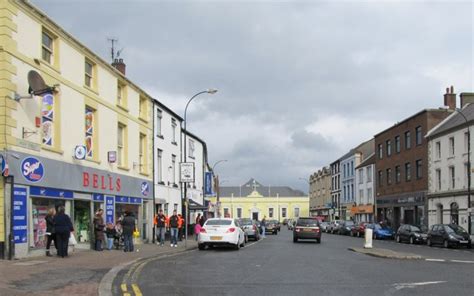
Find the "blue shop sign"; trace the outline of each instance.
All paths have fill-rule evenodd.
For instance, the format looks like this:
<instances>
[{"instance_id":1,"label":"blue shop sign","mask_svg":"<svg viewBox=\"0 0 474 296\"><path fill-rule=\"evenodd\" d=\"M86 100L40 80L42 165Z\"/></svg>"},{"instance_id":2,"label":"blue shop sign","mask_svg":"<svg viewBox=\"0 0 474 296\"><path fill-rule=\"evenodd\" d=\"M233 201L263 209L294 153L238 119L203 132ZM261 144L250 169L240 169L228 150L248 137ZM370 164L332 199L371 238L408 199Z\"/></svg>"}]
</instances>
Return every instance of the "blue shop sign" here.
<instances>
[{"instance_id":1,"label":"blue shop sign","mask_svg":"<svg viewBox=\"0 0 474 296\"><path fill-rule=\"evenodd\" d=\"M93 201L99 202L103 202L104 200L104 195L102 194L93 194Z\"/></svg>"},{"instance_id":2,"label":"blue shop sign","mask_svg":"<svg viewBox=\"0 0 474 296\"><path fill-rule=\"evenodd\" d=\"M205 175L205 195L207 196L211 196L213 194L212 189L212 172L206 172Z\"/></svg>"},{"instance_id":3,"label":"blue shop sign","mask_svg":"<svg viewBox=\"0 0 474 296\"><path fill-rule=\"evenodd\" d=\"M115 200L113 196L106 196L106 209L105 207L106 213L106 223L114 223L115 215Z\"/></svg>"},{"instance_id":4,"label":"blue shop sign","mask_svg":"<svg viewBox=\"0 0 474 296\"><path fill-rule=\"evenodd\" d=\"M13 230L14 240L15 244L24 243L28 242L27 241L27 188L14 187L13 216Z\"/></svg>"},{"instance_id":5,"label":"blue shop sign","mask_svg":"<svg viewBox=\"0 0 474 296\"><path fill-rule=\"evenodd\" d=\"M125 196L116 196L115 198L115 202L118 203L129 203L129 197Z\"/></svg>"},{"instance_id":6,"label":"blue shop sign","mask_svg":"<svg viewBox=\"0 0 474 296\"><path fill-rule=\"evenodd\" d=\"M138 198L130 197L129 199L130 203L135 204L141 204L142 202L142 198Z\"/></svg>"},{"instance_id":7,"label":"blue shop sign","mask_svg":"<svg viewBox=\"0 0 474 296\"><path fill-rule=\"evenodd\" d=\"M148 196L148 195L150 191L149 185L148 182L142 182L141 187L141 192L143 196Z\"/></svg>"},{"instance_id":8,"label":"blue shop sign","mask_svg":"<svg viewBox=\"0 0 474 296\"><path fill-rule=\"evenodd\" d=\"M41 181L41 180L44 176L45 172L44 167L41 161L34 157L26 157L22 162L21 166L22 174L26 180L30 181L35 183Z\"/></svg>"},{"instance_id":9,"label":"blue shop sign","mask_svg":"<svg viewBox=\"0 0 474 296\"><path fill-rule=\"evenodd\" d=\"M30 195L39 196L50 197L55 198L59 198L72 199L73 197L73 192L71 191L52 188L46 188L42 187L30 186Z\"/></svg>"}]
</instances>

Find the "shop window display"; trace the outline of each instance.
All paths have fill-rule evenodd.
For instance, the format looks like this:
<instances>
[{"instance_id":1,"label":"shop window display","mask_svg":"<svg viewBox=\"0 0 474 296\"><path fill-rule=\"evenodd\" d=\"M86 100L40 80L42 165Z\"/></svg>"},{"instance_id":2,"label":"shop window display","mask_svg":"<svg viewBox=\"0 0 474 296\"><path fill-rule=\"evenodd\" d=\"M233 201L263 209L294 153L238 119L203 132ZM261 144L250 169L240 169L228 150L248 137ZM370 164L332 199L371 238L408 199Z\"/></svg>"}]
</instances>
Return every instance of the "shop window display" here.
<instances>
[{"instance_id":1,"label":"shop window display","mask_svg":"<svg viewBox=\"0 0 474 296\"><path fill-rule=\"evenodd\" d=\"M85 243L90 241L90 224L92 220L91 217L90 201L83 201L75 200L74 203L74 227L76 234L77 240L81 243Z\"/></svg>"},{"instance_id":2,"label":"shop window display","mask_svg":"<svg viewBox=\"0 0 474 296\"><path fill-rule=\"evenodd\" d=\"M45 240L46 227L46 223L45 218L49 209L54 207L57 210L60 205L64 206L65 202L61 200L47 199L41 198L32 198L32 216L33 238L33 248L44 248L46 243Z\"/></svg>"}]
</instances>

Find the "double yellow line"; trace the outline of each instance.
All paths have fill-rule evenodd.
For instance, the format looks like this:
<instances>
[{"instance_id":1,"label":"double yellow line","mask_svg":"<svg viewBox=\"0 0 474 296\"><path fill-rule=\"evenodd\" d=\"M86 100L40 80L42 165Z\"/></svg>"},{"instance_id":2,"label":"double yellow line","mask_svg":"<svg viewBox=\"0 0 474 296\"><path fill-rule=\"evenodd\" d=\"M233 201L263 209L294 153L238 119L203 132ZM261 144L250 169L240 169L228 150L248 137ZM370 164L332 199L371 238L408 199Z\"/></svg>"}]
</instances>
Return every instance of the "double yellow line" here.
<instances>
[{"instance_id":1,"label":"double yellow line","mask_svg":"<svg viewBox=\"0 0 474 296\"><path fill-rule=\"evenodd\" d=\"M121 285L121 289L123 294L123 296L132 296L131 292L133 291L134 294L133 295L137 296L141 296L144 294L142 294L140 289L137 284L131 284L132 289L129 293L128 291L128 287L126 283L122 283Z\"/></svg>"}]
</instances>

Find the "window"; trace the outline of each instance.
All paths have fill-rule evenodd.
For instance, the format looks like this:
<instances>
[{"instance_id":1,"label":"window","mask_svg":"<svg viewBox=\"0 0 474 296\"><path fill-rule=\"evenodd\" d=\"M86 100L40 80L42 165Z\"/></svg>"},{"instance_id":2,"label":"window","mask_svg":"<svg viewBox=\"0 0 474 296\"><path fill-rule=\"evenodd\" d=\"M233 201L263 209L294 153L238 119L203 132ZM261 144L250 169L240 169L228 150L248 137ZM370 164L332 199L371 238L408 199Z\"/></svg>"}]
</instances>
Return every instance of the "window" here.
<instances>
[{"instance_id":1,"label":"window","mask_svg":"<svg viewBox=\"0 0 474 296\"><path fill-rule=\"evenodd\" d=\"M360 169L358 170L359 174L359 184L363 184L364 180L364 173L363 175L364 170L362 169Z\"/></svg>"},{"instance_id":2,"label":"window","mask_svg":"<svg viewBox=\"0 0 474 296\"><path fill-rule=\"evenodd\" d=\"M355 162L351 161L350 174L352 176L356 175L355 174L354 167L354 163Z\"/></svg>"},{"instance_id":3,"label":"window","mask_svg":"<svg viewBox=\"0 0 474 296\"><path fill-rule=\"evenodd\" d=\"M441 171L442 170L438 169L436 171L436 188L437 190L441 190Z\"/></svg>"},{"instance_id":4,"label":"window","mask_svg":"<svg viewBox=\"0 0 474 296\"><path fill-rule=\"evenodd\" d=\"M175 184L176 184L176 156L174 155L172 155L172 183Z\"/></svg>"},{"instance_id":5,"label":"window","mask_svg":"<svg viewBox=\"0 0 474 296\"><path fill-rule=\"evenodd\" d=\"M387 157L391 156L391 140L387 140L386 143L386 151Z\"/></svg>"},{"instance_id":6,"label":"window","mask_svg":"<svg viewBox=\"0 0 474 296\"><path fill-rule=\"evenodd\" d=\"M422 144L422 138L423 140L422 133L422 128L423 127L419 126L415 128L416 136L416 144L417 146Z\"/></svg>"},{"instance_id":7,"label":"window","mask_svg":"<svg viewBox=\"0 0 474 296\"><path fill-rule=\"evenodd\" d=\"M95 145L94 141L95 125L95 110L87 106L85 108L85 136L86 152L86 156L90 158L94 158L95 148L94 150Z\"/></svg>"},{"instance_id":8,"label":"window","mask_svg":"<svg viewBox=\"0 0 474 296\"><path fill-rule=\"evenodd\" d=\"M300 213L300 209L296 207L295 209L294 207L294 217L297 218L299 217Z\"/></svg>"},{"instance_id":9,"label":"window","mask_svg":"<svg viewBox=\"0 0 474 296\"><path fill-rule=\"evenodd\" d=\"M158 182L163 184L163 151L159 149L157 149L157 178Z\"/></svg>"},{"instance_id":10,"label":"window","mask_svg":"<svg viewBox=\"0 0 474 296\"><path fill-rule=\"evenodd\" d=\"M449 172L450 184L450 189L455 189L455 168L456 167L453 166L449 167L449 171L450 173Z\"/></svg>"},{"instance_id":11,"label":"window","mask_svg":"<svg viewBox=\"0 0 474 296\"><path fill-rule=\"evenodd\" d=\"M55 122L55 99L51 92L43 95L41 104L42 104L41 108L42 120L41 118L42 136L42 144L49 146L55 146L55 128L54 130Z\"/></svg>"},{"instance_id":12,"label":"window","mask_svg":"<svg viewBox=\"0 0 474 296\"><path fill-rule=\"evenodd\" d=\"M401 181L401 171L400 166L396 166L395 169L395 173L396 183L400 183Z\"/></svg>"},{"instance_id":13,"label":"window","mask_svg":"<svg viewBox=\"0 0 474 296\"><path fill-rule=\"evenodd\" d=\"M269 218L273 218L274 216L274 208L269 208Z\"/></svg>"},{"instance_id":14,"label":"window","mask_svg":"<svg viewBox=\"0 0 474 296\"><path fill-rule=\"evenodd\" d=\"M354 200L354 184L351 184L351 198L350 196L351 200Z\"/></svg>"},{"instance_id":15,"label":"window","mask_svg":"<svg viewBox=\"0 0 474 296\"><path fill-rule=\"evenodd\" d=\"M405 163L405 180L407 181L411 181L411 165L408 161L408 163Z\"/></svg>"},{"instance_id":16,"label":"window","mask_svg":"<svg viewBox=\"0 0 474 296\"><path fill-rule=\"evenodd\" d=\"M147 172L146 161L146 157L147 157L146 153L147 145L146 136L147 135L140 133L139 152L139 161L140 173L145 173Z\"/></svg>"},{"instance_id":17,"label":"window","mask_svg":"<svg viewBox=\"0 0 474 296\"><path fill-rule=\"evenodd\" d=\"M146 97L144 97L140 96L139 101L139 117L143 120L147 120L148 118L148 110L147 105L148 107L148 101Z\"/></svg>"},{"instance_id":18,"label":"window","mask_svg":"<svg viewBox=\"0 0 474 296\"><path fill-rule=\"evenodd\" d=\"M343 167L343 173L345 179L346 177L346 164L344 164Z\"/></svg>"},{"instance_id":19,"label":"window","mask_svg":"<svg viewBox=\"0 0 474 296\"><path fill-rule=\"evenodd\" d=\"M371 203L370 202L372 199L373 198L372 193L372 188L368 188L367 191L367 203Z\"/></svg>"},{"instance_id":20,"label":"window","mask_svg":"<svg viewBox=\"0 0 474 296\"><path fill-rule=\"evenodd\" d=\"M162 115L162 110L158 109L156 109L156 136L161 137L162 137L162 119L163 113Z\"/></svg>"},{"instance_id":21,"label":"window","mask_svg":"<svg viewBox=\"0 0 474 296\"><path fill-rule=\"evenodd\" d=\"M381 159L383 158L383 146L384 145L380 144L378 146L378 158Z\"/></svg>"},{"instance_id":22,"label":"window","mask_svg":"<svg viewBox=\"0 0 474 296\"><path fill-rule=\"evenodd\" d=\"M411 135L410 131L406 131L405 134L405 149L410 149L411 147Z\"/></svg>"},{"instance_id":23,"label":"window","mask_svg":"<svg viewBox=\"0 0 474 296\"><path fill-rule=\"evenodd\" d=\"M366 168L367 182L372 182L372 169L371 167L368 167Z\"/></svg>"},{"instance_id":24,"label":"window","mask_svg":"<svg viewBox=\"0 0 474 296\"><path fill-rule=\"evenodd\" d=\"M441 159L441 144L439 141L435 143L435 147L436 159Z\"/></svg>"},{"instance_id":25,"label":"window","mask_svg":"<svg viewBox=\"0 0 474 296\"><path fill-rule=\"evenodd\" d=\"M400 147L400 136L396 136L395 139L395 143L396 153L400 153L401 148Z\"/></svg>"},{"instance_id":26,"label":"window","mask_svg":"<svg viewBox=\"0 0 474 296\"><path fill-rule=\"evenodd\" d=\"M44 31L42 33L42 59L46 62L50 64L52 64L53 49L53 45L54 39L51 34L48 33Z\"/></svg>"},{"instance_id":27,"label":"window","mask_svg":"<svg viewBox=\"0 0 474 296\"><path fill-rule=\"evenodd\" d=\"M469 140L470 134L467 132L465 132L464 135L464 149L466 153L468 152L469 144L468 145L470 138Z\"/></svg>"},{"instance_id":28,"label":"window","mask_svg":"<svg viewBox=\"0 0 474 296\"><path fill-rule=\"evenodd\" d=\"M455 146L454 137L450 137L449 140L449 156L454 156L455 150Z\"/></svg>"},{"instance_id":29,"label":"window","mask_svg":"<svg viewBox=\"0 0 474 296\"><path fill-rule=\"evenodd\" d=\"M389 169L386 169L387 181L387 185L391 185L392 181L391 168L387 168Z\"/></svg>"},{"instance_id":30,"label":"window","mask_svg":"<svg viewBox=\"0 0 474 296\"><path fill-rule=\"evenodd\" d=\"M421 179L423 174L422 173L422 160L420 159L416 161L416 177L417 179Z\"/></svg>"},{"instance_id":31,"label":"window","mask_svg":"<svg viewBox=\"0 0 474 296\"><path fill-rule=\"evenodd\" d=\"M189 142L188 155L189 157L194 159L195 157L194 153L195 151L195 144L194 140L190 139L189 138Z\"/></svg>"},{"instance_id":32,"label":"window","mask_svg":"<svg viewBox=\"0 0 474 296\"><path fill-rule=\"evenodd\" d=\"M380 188L383 184L383 171L379 170L381 171L378 171L378 185Z\"/></svg>"},{"instance_id":33,"label":"window","mask_svg":"<svg viewBox=\"0 0 474 296\"><path fill-rule=\"evenodd\" d=\"M118 125L117 132L117 160L118 166L122 166L123 167L125 162L124 151L124 133L125 127L123 124L119 123Z\"/></svg>"},{"instance_id":34,"label":"window","mask_svg":"<svg viewBox=\"0 0 474 296\"><path fill-rule=\"evenodd\" d=\"M242 218L242 208L237 208L237 218L240 218L238 219Z\"/></svg>"},{"instance_id":35,"label":"window","mask_svg":"<svg viewBox=\"0 0 474 296\"><path fill-rule=\"evenodd\" d=\"M224 208L224 217L226 218L230 217L229 210L229 208Z\"/></svg>"},{"instance_id":36,"label":"window","mask_svg":"<svg viewBox=\"0 0 474 296\"><path fill-rule=\"evenodd\" d=\"M363 203L364 195L364 191L365 190L361 189L359 191L359 199L361 202L362 203Z\"/></svg>"},{"instance_id":37,"label":"window","mask_svg":"<svg viewBox=\"0 0 474 296\"><path fill-rule=\"evenodd\" d=\"M93 72L94 64L90 61L86 59L85 62L85 85L90 88L94 87L93 86Z\"/></svg>"},{"instance_id":38,"label":"window","mask_svg":"<svg viewBox=\"0 0 474 296\"><path fill-rule=\"evenodd\" d=\"M176 132L177 124L175 119L172 119L172 124L171 122L172 128L172 142L173 144L177 144L176 139Z\"/></svg>"},{"instance_id":39,"label":"window","mask_svg":"<svg viewBox=\"0 0 474 296\"><path fill-rule=\"evenodd\" d=\"M282 218L286 218L287 216L287 208L283 208L281 209L282 211Z\"/></svg>"},{"instance_id":40,"label":"window","mask_svg":"<svg viewBox=\"0 0 474 296\"><path fill-rule=\"evenodd\" d=\"M117 104L119 105L123 105L123 89L121 85L119 83L117 86Z\"/></svg>"},{"instance_id":41,"label":"window","mask_svg":"<svg viewBox=\"0 0 474 296\"><path fill-rule=\"evenodd\" d=\"M173 208L175 212L176 211L178 210L178 204L175 203Z\"/></svg>"}]
</instances>

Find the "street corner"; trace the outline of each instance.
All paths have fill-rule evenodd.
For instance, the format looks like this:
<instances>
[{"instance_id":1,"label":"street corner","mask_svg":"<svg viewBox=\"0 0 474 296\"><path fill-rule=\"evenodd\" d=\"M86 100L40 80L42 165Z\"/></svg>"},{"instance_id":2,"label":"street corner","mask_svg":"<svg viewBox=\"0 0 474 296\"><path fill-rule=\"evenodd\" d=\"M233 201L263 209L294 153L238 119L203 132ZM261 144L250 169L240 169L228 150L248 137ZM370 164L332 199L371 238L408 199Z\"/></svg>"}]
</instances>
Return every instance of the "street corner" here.
<instances>
[{"instance_id":1,"label":"street corner","mask_svg":"<svg viewBox=\"0 0 474 296\"><path fill-rule=\"evenodd\" d=\"M391 259L414 260L419 260L424 259L421 255L410 253L401 252L397 252L392 250L379 248L359 248L349 247L348 250L351 251L358 253L364 254L370 256L381 258Z\"/></svg>"}]
</instances>

